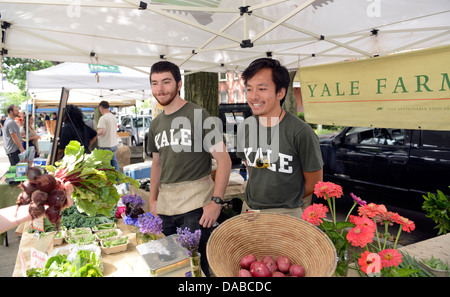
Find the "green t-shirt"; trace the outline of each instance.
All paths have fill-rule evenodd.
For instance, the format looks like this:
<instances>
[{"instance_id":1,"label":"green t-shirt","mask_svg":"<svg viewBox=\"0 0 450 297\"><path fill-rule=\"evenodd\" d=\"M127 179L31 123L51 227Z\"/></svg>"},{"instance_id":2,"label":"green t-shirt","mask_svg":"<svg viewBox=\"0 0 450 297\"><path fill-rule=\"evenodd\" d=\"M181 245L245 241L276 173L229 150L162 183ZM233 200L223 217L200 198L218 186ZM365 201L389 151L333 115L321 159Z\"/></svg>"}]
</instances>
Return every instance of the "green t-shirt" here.
<instances>
[{"instance_id":1,"label":"green t-shirt","mask_svg":"<svg viewBox=\"0 0 450 297\"><path fill-rule=\"evenodd\" d=\"M210 146L222 141L222 137L218 131L217 126L210 124L216 119L209 115L206 111L196 104L187 101L180 109L169 115L161 113L152 121L149 132L148 145L151 152L159 153L162 168L160 179L161 183L172 183L195 180L199 179L211 173L211 166L212 162L211 155L208 150Z\"/></svg>"},{"instance_id":2,"label":"green t-shirt","mask_svg":"<svg viewBox=\"0 0 450 297\"><path fill-rule=\"evenodd\" d=\"M245 196L247 204L254 209L279 208L295 208L303 206L304 184L303 171L310 172L321 170L323 163L318 137L309 125L297 117L287 112L279 124L273 127L265 127L260 124L257 117L251 116L238 126L238 149L237 156L247 161L249 173ZM269 159L269 168L256 168L255 163L259 157Z\"/></svg>"}]
</instances>

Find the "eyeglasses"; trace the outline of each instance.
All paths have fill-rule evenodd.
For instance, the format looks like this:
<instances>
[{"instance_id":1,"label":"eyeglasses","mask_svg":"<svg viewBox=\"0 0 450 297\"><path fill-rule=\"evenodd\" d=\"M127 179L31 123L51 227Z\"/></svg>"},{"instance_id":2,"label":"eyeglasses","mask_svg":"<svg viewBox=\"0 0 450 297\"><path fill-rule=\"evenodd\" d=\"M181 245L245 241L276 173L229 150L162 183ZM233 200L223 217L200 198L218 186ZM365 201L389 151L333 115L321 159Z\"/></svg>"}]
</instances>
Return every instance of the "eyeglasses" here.
<instances>
[{"instance_id":1,"label":"eyeglasses","mask_svg":"<svg viewBox=\"0 0 450 297\"><path fill-rule=\"evenodd\" d=\"M270 166L269 162L267 158L263 158L259 157L258 159L257 157L255 164L255 168L263 169L264 168L268 168Z\"/></svg>"}]
</instances>

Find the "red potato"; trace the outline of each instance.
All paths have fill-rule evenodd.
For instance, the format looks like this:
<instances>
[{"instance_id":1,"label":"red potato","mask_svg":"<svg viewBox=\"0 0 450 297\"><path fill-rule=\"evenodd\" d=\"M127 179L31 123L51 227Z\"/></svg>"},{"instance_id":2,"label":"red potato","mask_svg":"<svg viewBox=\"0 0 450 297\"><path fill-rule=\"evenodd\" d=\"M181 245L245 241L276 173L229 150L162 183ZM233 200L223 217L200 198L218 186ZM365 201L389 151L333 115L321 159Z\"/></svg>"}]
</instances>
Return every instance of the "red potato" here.
<instances>
[{"instance_id":1,"label":"red potato","mask_svg":"<svg viewBox=\"0 0 450 297\"><path fill-rule=\"evenodd\" d=\"M252 277L252 274L246 269L241 269L238 274L238 277Z\"/></svg>"},{"instance_id":2,"label":"red potato","mask_svg":"<svg viewBox=\"0 0 450 297\"><path fill-rule=\"evenodd\" d=\"M274 259L270 256L263 256L261 259L261 261L265 263L271 274L272 273L278 270L277 264L276 263Z\"/></svg>"},{"instance_id":3,"label":"red potato","mask_svg":"<svg viewBox=\"0 0 450 297\"><path fill-rule=\"evenodd\" d=\"M305 275L305 269L300 265L291 265L289 269L289 272L290 276L299 277L304 277Z\"/></svg>"},{"instance_id":4,"label":"red potato","mask_svg":"<svg viewBox=\"0 0 450 297\"><path fill-rule=\"evenodd\" d=\"M240 263L240 267L244 269L249 269L251 264L257 260L256 256L255 256L252 254L248 254L241 259Z\"/></svg>"},{"instance_id":5,"label":"red potato","mask_svg":"<svg viewBox=\"0 0 450 297\"><path fill-rule=\"evenodd\" d=\"M289 272L289 269L291 265L291 261L290 260L287 256L280 255L277 259L276 263L279 271L285 273Z\"/></svg>"},{"instance_id":6,"label":"red potato","mask_svg":"<svg viewBox=\"0 0 450 297\"><path fill-rule=\"evenodd\" d=\"M270 277L271 274L269 270L265 264L261 261L254 261L250 266L250 273L251 273L253 277Z\"/></svg>"},{"instance_id":7,"label":"red potato","mask_svg":"<svg viewBox=\"0 0 450 297\"><path fill-rule=\"evenodd\" d=\"M286 275L279 271L275 271L271 273L271 277L285 277Z\"/></svg>"}]
</instances>

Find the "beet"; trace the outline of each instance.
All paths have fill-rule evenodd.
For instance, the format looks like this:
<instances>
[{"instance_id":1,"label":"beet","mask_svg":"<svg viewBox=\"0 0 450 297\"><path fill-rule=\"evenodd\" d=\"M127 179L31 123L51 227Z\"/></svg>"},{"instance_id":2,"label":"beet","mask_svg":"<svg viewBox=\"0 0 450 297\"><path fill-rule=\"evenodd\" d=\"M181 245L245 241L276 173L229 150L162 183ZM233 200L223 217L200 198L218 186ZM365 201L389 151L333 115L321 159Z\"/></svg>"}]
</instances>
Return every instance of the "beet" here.
<instances>
[{"instance_id":1,"label":"beet","mask_svg":"<svg viewBox=\"0 0 450 297\"><path fill-rule=\"evenodd\" d=\"M37 167L28 167L26 172L26 176L28 180L34 181L38 176L42 175L42 174L41 170Z\"/></svg>"},{"instance_id":2,"label":"beet","mask_svg":"<svg viewBox=\"0 0 450 297\"><path fill-rule=\"evenodd\" d=\"M49 193L55 189L57 185L57 182L53 175L48 174L44 174L36 177L36 179L31 183L34 183L38 189L44 192Z\"/></svg>"},{"instance_id":3,"label":"beet","mask_svg":"<svg viewBox=\"0 0 450 297\"><path fill-rule=\"evenodd\" d=\"M16 199L16 204L17 206L30 204L32 200L31 199L31 195L28 194L24 191L22 191L18 196L17 201Z\"/></svg>"},{"instance_id":4,"label":"beet","mask_svg":"<svg viewBox=\"0 0 450 297\"><path fill-rule=\"evenodd\" d=\"M28 194L30 195L37 189L36 185L28 180L21 182L19 185L20 188Z\"/></svg>"},{"instance_id":5,"label":"beet","mask_svg":"<svg viewBox=\"0 0 450 297\"><path fill-rule=\"evenodd\" d=\"M60 208L52 207L48 207L45 211L45 213L47 217L51 223L56 224L57 228L58 229L61 218L61 212Z\"/></svg>"},{"instance_id":6,"label":"beet","mask_svg":"<svg viewBox=\"0 0 450 297\"><path fill-rule=\"evenodd\" d=\"M61 208L65 206L67 201L66 195L64 191L59 189L55 189L49 193L47 199L46 204L51 207Z\"/></svg>"},{"instance_id":7,"label":"beet","mask_svg":"<svg viewBox=\"0 0 450 297\"><path fill-rule=\"evenodd\" d=\"M31 196L32 201L37 204L40 205L40 204L44 205L48 197L48 195L47 193L40 190L35 190Z\"/></svg>"},{"instance_id":8,"label":"beet","mask_svg":"<svg viewBox=\"0 0 450 297\"><path fill-rule=\"evenodd\" d=\"M39 217L44 214L45 210L45 208L43 204L37 204L33 202L31 202L29 208L29 214L30 214L32 219L35 219Z\"/></svg>"}]
</instances>

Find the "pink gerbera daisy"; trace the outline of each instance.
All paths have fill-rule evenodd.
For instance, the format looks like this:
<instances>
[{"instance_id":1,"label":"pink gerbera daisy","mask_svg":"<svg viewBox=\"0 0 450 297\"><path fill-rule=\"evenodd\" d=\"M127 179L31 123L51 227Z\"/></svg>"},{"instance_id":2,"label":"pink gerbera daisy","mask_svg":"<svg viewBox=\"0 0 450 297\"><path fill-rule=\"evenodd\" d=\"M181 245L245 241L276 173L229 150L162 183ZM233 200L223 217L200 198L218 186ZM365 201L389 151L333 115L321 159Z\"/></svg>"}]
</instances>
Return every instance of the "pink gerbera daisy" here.
<instances>
[{"instance_id":1,"label":"pink gerbera daisy","mask_svg":"<svg viewBox=\"0 0 450 297\"><path fill-rule=\"evenodd\" d=\"M402 254L395 249L386 249L384 250L383 250L378 253L381 259L381 263L382 267L386 267L397 266L402 262Z\"/></svg>"},{"instance_id":2,"label":"pink gerbera daisy","mask_svg":"<svg viewBox=\"0 0 450 297\"><path fill-rule=\"evenodd\" d=\"M330 197L340 198L343 194L342 187L336 184L330 182L326 182L320 181L315 185L314 189L314 193L317 197L327 199L327 197L332 198Z\"/></svg>"},{"instance_id":3,"label":"pink gerbera daisy","mask_svg":"<svg viewBox=\"0 0 450 297\"><path fill-rule=\"evenodd\" d=\"M372 218L378 215L381 215L387 212L387 210L385 206L381 204L379 205L378 205L374 203L369 203L369 204L362 206L359 207L358 210L359 215L364 216L368 216L366 217Z\"/></svg>"},{"instance_id":4,"label":"pink gerbera daisy","mask_svg":"<svg viewBox=\"0 0 450 297\"><path fill-rule=\"evenodd\" d=\"M373 230L371 228L360 225L353 228L348 232L346 237L350 244L354 246L365 247L367 244L372 242L375 234Z\"/></svg>"},{"instance_id":5,"label":"pink gerbera daisy","mask_svg":"<svg viewBox=\"0 0 450 297\"><path fill-rule=\"evenodd\" d=\"M302 215L302 219L312 224L317 226L321 224L323 222L322 219L326 217L326 213L329 211L327 206L325 206L322 204L318 204L314 203L305 209Z\"/></svg>"}]
</instances>

